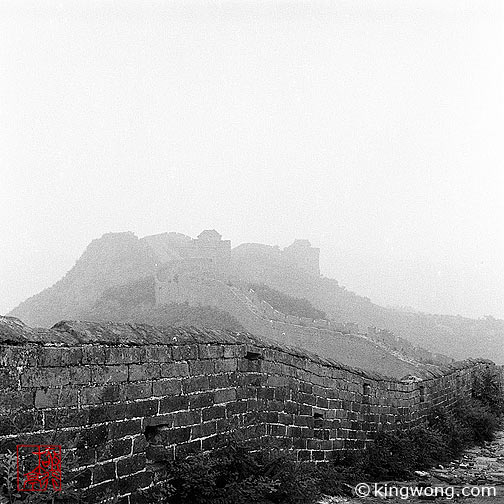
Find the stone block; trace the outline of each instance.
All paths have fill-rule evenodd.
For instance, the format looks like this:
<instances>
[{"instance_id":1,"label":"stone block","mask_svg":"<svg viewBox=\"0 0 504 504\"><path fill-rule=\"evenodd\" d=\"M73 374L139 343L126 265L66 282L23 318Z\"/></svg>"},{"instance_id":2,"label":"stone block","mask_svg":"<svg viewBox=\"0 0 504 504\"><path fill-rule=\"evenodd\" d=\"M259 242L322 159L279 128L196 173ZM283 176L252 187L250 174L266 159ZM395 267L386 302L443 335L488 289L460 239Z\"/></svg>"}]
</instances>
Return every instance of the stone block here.
<instances>
[{"instance_id":1,"label":"stone block","mask_svg":"<svg viewBox=\"0 0 504 504\"><path fill-rule=\"evenodd\" d=\"M159 364L153 363L147 363L143 364L129 364L129 380L130 382L151 380L159 378L161 375L161 370Z\"/></svg>"},{"instance_id":2,"label":"stone block","mask_svg":"<svg viewBox=\"0 0 504 504\"><path fill-rule=\"evenodd\" d=\"M208 375L214 373L214 362L210 360L204 360L200 361L196 360L197 361L189 361L189 365L190 375L194 376L197 375Z\"/></svg>"},{"instance_id":3,"label":"stone block","mask_svg":"<svg viewBox=\"0 0 504 504\"><path fill-rule=\"evenodd\" d=\"M128 380L128 369L127 365L103 365L101 366L93 366L91 369L91 377L92 383L97 384L113 383L124 382Z\"/></svg>"},{"instance_id":4,"label":"stone block","mask_svg":"<svg viewBox=\"0 0 504 504\"><path fill-rule=\"evenodd\" d=\"M224 357L224 347L221 345L199 345L199 359L220 359Z\"/></svg>"},{"instance_id":5,"label":"stone block","mask_svg":"<svg viewBox=\"0 0 504 504\"><path fill-rule=\"evenodd\" d=\"M187 396L171 396L173 397L168 397L160 399L160 403L159 412L160 414L173 412L187 409L189 405L189 400Z\"/></svg>"},{"instance_id":6,"label":"stone block","mask_svg":"<svg viewBox=\"0 0 504 504\"><path fill-rule=\"evenodd\" d=\"M180 380L176 379L169 379L156 381L152 384L153 389L153 395L156 396L177 395L182 393L182 385Z\"/></svg>"},{"instance_id":7,"label":"stone block","mask_svg":"<svg viewBox=\"0 0 504 504\"><path fill-rule=\"evenodd\" d=\"M170 377L181 377L189 375L189 368L187 362L175 362L169 363L161 364L160 368L161 372L161 377L165 378Z\"/></svg>"},{"instance_id":8,"label":"stone block","mask_svg":"<svg viewBox=\"0 0 504 504\"><path fill-rule=\"evenodd\" d=\"M214 391L213 396L214 396L213 400L215 404L224 403L237 400L236 399L236 390L234 389L226 389L222 390Z\"/></svg>"},{"instance_id":9,"label":"stone block","mask_svg":"<svg viewBox=\"0 0 504 504\"><path fill-rule=\"evenodd\" d=\"M78 402L78 392L76 389L60 388L53 389L40 389L35 392L35 407L40 409L45 408L68 407L73 406L77 406Z\"/></svg>"}]
</instances>

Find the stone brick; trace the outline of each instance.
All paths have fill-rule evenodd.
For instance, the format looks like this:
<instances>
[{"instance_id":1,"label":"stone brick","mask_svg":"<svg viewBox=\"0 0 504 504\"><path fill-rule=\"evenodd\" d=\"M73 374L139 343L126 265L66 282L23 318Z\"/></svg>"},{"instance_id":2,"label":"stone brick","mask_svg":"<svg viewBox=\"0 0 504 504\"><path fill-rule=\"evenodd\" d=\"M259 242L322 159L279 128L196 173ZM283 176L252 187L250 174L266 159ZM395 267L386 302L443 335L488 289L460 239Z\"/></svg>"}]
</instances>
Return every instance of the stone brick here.
<instances>
[{"instance_id":1,"label":"stone brick","mask_svg":"<svg viewBox=\"0 0 504 504\"><path fill-rule=\"evenodd\" d=\"M92 474L92 483L97 484L105 481L109 481L115 479L116 475L115 474L115 463L111 462L108 462L104 464L98 464L93 467Z\"/></svg>"},{"instance_id":2,"label":"stone brick","mask_svg":"<svg viewBox=\"0 0 504 504\"><path fill-rule=\"evenodd\" d=\"M44 436L42 429L59 429L55 441L70 449L76 445L80 463L100 466L81 478L84 485L94 484L93 495L98 497L107 487L116 488L116 470L124 484L132 475L145 474L146 452L151 460L171 460L204 449L213 449L224 441L228 434L240 429L245 438L277 438L279 447L297 450L299 460L318 462L331 460L333 450L362 450L377 431L421 425L430 407L437 405L449 410L455 403L458 396L470 394L473 376L479 364L464 364L432 373L424 403L419 404L419 385L399 383L345 368L289 351L244 344L222 345L225 335L208 331L199 337L190 330L182 330L176 347L159 345L160 333L152 335L154 346L127 346L129 334L140 334L147 341L150 336L145 326L130 325L123 346L88 344L69 348L29 344L30 348L6 348L0 344L0 420L0 452L14 448L16 440L11 434L22 436L23 443L38 444ZM119 495L124 504L141 503L137 486L151 480L140 476L130 499L122 487ZM238 372L238 358L244 357L246 351L262 353L261 361L242 359ZM364 383L369 383L372 394L363 395ZM119 329L106 325L104 330L118 333ZM125 369L136 383L126 381ZM248 336L235 335L237 340L247 341ZM152 445L154 439L167 445ZM196 340L201 343L179 344Z\"/></svg>"},{"instance_id":3,"label":"stone brick","mask_svg":"<svg viewBox=\"0 0 504 504\"><path fill-rule=\"evenodd\" d=\"M0 436L5 436L13 434L17 434L21 431L36 431L43 428L43 419L42 412L36 411L19 411L8 416L4 415L0 415ZM23 440L23 444L28 444Z\"/></svg>"},{"instance_id":4,"label":"stone brick","mask_svg":"<svg viewBox=\"0 0 504 504\"><path fill-rule=\"evenodd\" d=\"M218 360L214 362L215 370L216 373L221 373L232 372L237 370L237 359L225 359L223 360Z\"/></svg>"},{"instance_id":5,"label":"stone brick","mask_svg":"<svg viewBox=\"0 0 504 504\"><path fill-rule=\"evenodd\" d=\"M124 418L127 408L125 404L116 404L114 405L103 405L92 407L89 411L89 423L92 424L110 422L120 420Z\"/></svg>"},{"instance_id":6,"label":"stone brick","mask_svg":"<svg viewBox=\"0 0 504 504\"><path fill-rule=\"evenodd\" d=\"M219 359L223 358L224 354L224 349L222 345L199 345L199 358L204 359Z\"/></svg>"},{"instance_id":7,"label":"stone brick","mask_svg":"<svg viewBox=\"0 0 504 504\"><path fill-rule=\"evenodd\" d=\"M144 348L140 347L110 347L105 349L105 364L116 365L137 363L141 363L144 359L146 352Z\"/></svg>"},{"instance_id":8,"label":"stone brick","mask_svg":"<svg viewBox=\"0 0 504 504\"><path fill-rule=\"evenodd\" d=\"M197 411L181 411L174 413L174 426L177 427L198 424L201 422L201 413Z\"/></svg>"},{"instance_id":9,"label":"stone brick","mask_svg":"<svg viewBox=\"0 0 504 504\"><path fill-rule=\"evenodd\" d=\"M117 384L104 385L101 395L101 400L105 403L112 402L116 402L121 400L120 391L120 386Z\"/></svg>"},{"instance_id":10,"label":"stone brick","mask_svg":"<svg viewBox=\"0 0 504 504\"><path fill-rule=\"evenodd\" d=\"M150 416L158 414L159 400L145 400L127 404L125 418L142 417Z\"/></svg>"},{"instance_id":11,"label":"stone brick","mask_svg":"<svg viewBox=\"0 0 504 504\"><path fill-rule=\"evenodd\" d=\"M188 409L189 404L189 400L187 396L171 396L173 397L168 397L160 399L160 403L159 412L160 414L173 412Z\"/></svg>"},{"instance_id":12,"label":"stone brick","mask_svg":"<svg viewBox=\"0 0 504 504\"><path fill-rule=\"evenodd\" d=\"M226 388L232 385L227 374L222 374L218 375L213 375L208 377L209 379L209 386L211 389L215 389Z\"/></svg>"},{"instance_id":13,"label":"stone brick","mask_svg":"<svg viewBox=\"0 0 504 504\"><path fill-rule=\"evenodd\" d=\"M121 399L129 401L131 400L144 399L152 396L152 382L143 382L141 383L125 383L121 385Z\"/></svg>"},{"instance_id":14,"label":"stone brick","mask_svg":"<svg viewBox=\"0 0 504 504\"><path fill-rule=\"evenodd\" d=\"M91 485L92 479L92 471L89 467L85 469L76 473L75 474L72 479L78 487L79 488L87 487Z\"/></svg>"},{"instance_id":15,"label":"stone brick","mask_svg":"<svg viewBox=\"0 0 504 504\"><path fill-rule=\"evenodd\" d=\"M157 362L161 363L168 362L172 361L172 354L170 346L162 345L164 346L151 346L146 348L146 352L145 361L148 362Z\"/></svg>"},{"instance_id":16,"label":"stone brick","mask_svg":"<svg viewBox=\"0 0 504 504\"><path fill-rule=\"evenodd\" d=\"M86 365L87 364L91 365L100 364L104 364L106 360L105 352L105 348L97 346L91 345L89 346L84 346L82 349L82 364Z\"/></svg>"},{"instance_id":17,"label":"stone brick","mask_svg":"<svg viewBox=\"0 0 504 504\"><path fill-rule=\"evenodd\" d=\"M109 438L114 439L139 434L142 432L142 423L140 419L136 419L134 420L128 420L112 422L108 425L109 429Z\"/></svg>"},{"instance_id":18,"label":"stone brick","mask_svg":"<svg viewBox=\"0 0 504 504\"><path fill-rule=\"evenodd\" d=\"M189 368L187 362L175 362L171 363L167 363L161 364L160 368L161 372L161 377L165 378L166 377L181 377L189 375Z\"/></svg>"},{"instance_id":19,"label":"stone brick","mask_svg":"<svg viewBox=\"0 0 504 504\"><path fill-rule=\"evenodd\" d=\"M180 380L176 379L169 379L167 380L161 380L153 382L153 395L156 396L177 395L182 393L182 385Z\"/></svg>"},{"instance_id":20,"label":"stone brick","mask_svg":"<svg viewBox=\"0 0 504 504\"><path fill-rule=\"evenodd\" d=\"M125 365L111 365L107 366L95 366L91 368L91 376L92 382L98 384L111 383L124 382L128 380L128 367Z\"/></svg>"},{"instance_id":21,"label":"stone brick","mask_svg":"<svg viewBox=\"0 0 504 504\"><path fill-rule=\"evenodd\" d=\"M247 403L243 401L239 402L231 403L226 404L226 409L229 417L231 415L243 413L247 411Z\"/></svg>"},{"instance_id":22,"label":"stone brick","mask_svg":"<svg viewBox=\"0 0 504 504\"><path fill-rule=\"evenodd\" d=\"M81 438L82 446L87 447L91 447L101 445L107 441L108 437L108 429L106 425L102 425L94 427L88 429L84 429L81 433Z\"/></svg>"},{"instance_id":23,"label":"stone brick","mask_svg":"<svg viewBox=\"0 0 504 504\"><path fill-rule=\"evenodd\" d=\"M0 389L0 414L7 412L14 411L18 409L29 409L34 407L34 392L29 390L28 391L18 390L17 388L10 390L7 389L4 383L0 382L2 385L2 389Z\"/></svg>"},{"instance_id":24,"label":"stone brick","mask_svg":"<svg viewBox=\"0 0 504 504\"><path fill-rule=\"evenodd\" d=\"M139 454L133 456L126 459L122 459L117 461L117 473L118 477L120 477L133 474L144 470L146 466L146 456L143 454Z\"/></svg>"},{"instance_id":25,"label":"stone brick","mask_svg":"<svg viewBox=\"0 0 504 504\"><path fill-rule=\"evenodd\" d=\"M40 389L35 392L35 408L48 408L65 407L76 406L78 403L78 391L74 389L69 389L60 388L56 389Z\"/></svg>"},{"instance_id":26,"label":"stone brick","mask_svg":"<svg viewBox=\"0 0 504 504\"><path fill-rule=\"evenodd\" d=\"M222 390L219 390L215 392L214 393L214 400L215 404L224 403L237 400L236 399L236 390L234 389L226 389Z\"/></svg>"},{"instance_id":27,"label":"stone brick","mask_svg":"<svg viewBox=\"0 0 504 504\"><path fill-rule=\"evenodd\" d=\"M207 376L199 376L197 377L192 377L184 379L182 383L183 385L183 389L184 393L191 393L201 391L205 391L209 389L209 380Z\"/></svg>"},{"instance_id":28,"label":"stone brick","mask_svg":"<svg viewBox=\"0 0 504 504\"><path fill-rule=\"evenodd\" d=\"M128 455L132 452L132 438L124 438L122 439L115 439L106 443L101 446L97 448L96 453L98 460L114 459L120 457Z\"/></svg>"},{"instance_id":29,"label":"stone brick","mask_svg":"<svg viewBox=\"0 0 504 504\"><path fill-rule=\"evenodd\" d=\"M140 472L135 474L126 476L118 480L118 486L121 490L121 493L128 493L137 491L142 488L147 488L152 482L153 474L150 472Z\"/></svg>"},{"instance_id":30,"label":"stone brick","mask_svg":"<svg viewBox=\"0 0 504 504\"><path fill-rule=\"evenodd\" d=\"M217 425L216 421L210 421L208 422L202 423L198 425L191 427L191 438L194 439L205 437L216 434L217 432Z\"/></svg>"},{"instance_id":31,"label":"stone brick","mask_svg":"<svg viewBox=\"0 0 504 504\"><path fill-rule=\"evenodd\" d=\"M196 345L183 345L179 346L172 346L172 356L174 360L196 360L198 357L198 350Z\"/></svg>"},{"instance_id":32,"label":"stone brick","mask_svg":"<svg viewBox=\"0 0 504 504\"><path fill-rule=\"evenodd\" d=\"M69 348L47 347L43 347L39 349L39 367L60 367L79 364L82 360L82 348Z\"/></svg>"},{"instance_id":33,"label":"stone brick","mask_svg":"<svg viewBox=\"0 0 504 504\"><path fill-rule=\"evenodd\" d=\"M79 366L81 367L73 367L69 368L70 378L70 383L73 385L82 385L91 383L91 370L89 367L85 367Z\"/></svg>"},{"instance_id":34,"label":"stone brick","mask_svg":"<svg viewBox=\"0 0 504 504\"><path fill-rule=\"evenodd\" d=\"M224 358L229 358L242 357L246 354L246 350L245 346L241 345L230 345L224 347Z\"/></svg>"},{"instance_id":35,"label":"stone brick","mask_svg":"<svg viewBox=\"0 0 504 504\"><path fill-rule=\"evenodd\" d=\"M146 451L147 447L147 443L146 439L144 435L138 435L133 438L133 453L143 453Z\"/></svg>"},{"instance_id":36,"label":"stone brick","mask_svg":"<svg viewBox=\"0 0 504 504\"><path fill-rule=\"evenodd\" d=\"M214 401L214 397L212 391L207 393L199 393L193 394L189 396L189 408L194 409L207 407L213 405Z\"/></svg>"},{"instance_id":37,"label":"stone brick","mask_svg":"<svg viewBox=\"0 0 504 504\"><path fill-rule=\"evenodd\" d=\"M129 382L150 380L158 378L161 376L161 372L159 364L151 363L147 363L143 364L133 364L129 365Z\"/></svg>"},{"instance_id":38,"label":"stone brick","mask_svg":"<svg viewBox=\"0 0 504 504\"><path fill-rule=\"evenodd\" d=\"M85 387L80 390L80 394L81 400L82 405L87 405L100 404L104 403L103 396L106 387L100 386L96 387Z\"/></svg>"},{"instance_id":39,"label":"stone brick","mask_svg":"<svg viewBox=\"0 0 504 504\"><path fill-rule=\"evenodd\" d=\"M175 446L150 445L147 448L146 455L147 459L156 462L172 461L175 457Z\"/></svg>"},{"instance_id":40,"label":"stone brick","mask_svg":"<svg viewBox=\"0 0 504 504\"><path fill-rule=\"evenodd\" d=\"M190 374L194 376L195 375L206 375L214 373L214 362L209 360L197 361L189 361L189 366Z\"/></svg>"},{"instance_id":41,"label":"stone brick","mask_svg":"<svg viewBox=\"0 0 504 504\"><path fill-rule=\"evenodd\" d=\"M226 408L223 406L215 406L211 407L205 408L202 411L202 417L203 421L206 421L216 419L220 419L225 418L226 414Z\"/></svg>"},{"instance_id":42,"label":"stone brick","mask_svg":"<svg viewBox=\"0 0 504 504\"><path fill-rule=\"evenodd\" d=\"M201 451L201 440L195 440L197 441L192 441L175 446L175 459L182 459L193 453L197 453Z\"/></svg>"},{"instance_id":43,"label":"stone brick","mask_svg":"<svg viewBox=\"0 0 504 504\"><path fill-rule=\"evenodd\" d=\"M70 374L68 368L55 368L48 367L44 368L27 368L21 376L21 383L22 387L60 387L70 384ZM0 376L4 385L5 386L4 378Z\"/></svg>"},{"instance_id":44,"label":"stone brick","mask_svg":"<svg viewBox=\"0 0 504 504\"><path fill-rule=\"evenodd\" d=\"M45 428L50 429L65 427L83 427L89 423L89 410L85 409L71 408L66 408L63 410L47 410L44 412Z\"/></svg>"},{"instance_id":45,"label":"stone brick","mask_svg":"<svg viewBox=\"0 0 504 504\"><path fill-rule=\"evenodd\" d=\"M170 445L177 444L189 441L191 434L191 427L182 427L180 428L162 428L157 431L153 440L153 444L164 445Z\"/></svg>"}]
</instances>

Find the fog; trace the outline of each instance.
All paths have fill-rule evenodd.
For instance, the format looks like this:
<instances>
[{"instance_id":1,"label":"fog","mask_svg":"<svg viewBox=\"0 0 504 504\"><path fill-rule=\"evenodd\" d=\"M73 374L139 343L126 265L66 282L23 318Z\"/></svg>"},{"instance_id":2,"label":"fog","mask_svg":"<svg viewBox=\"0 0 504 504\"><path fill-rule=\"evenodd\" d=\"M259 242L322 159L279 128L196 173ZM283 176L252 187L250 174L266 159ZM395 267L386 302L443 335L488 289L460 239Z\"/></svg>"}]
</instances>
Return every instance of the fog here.
<instances>
[{"instance_id":1,"label":"fog","mask_svg":"<svg viewBox=\"0 0 504 504\"><path fill-rule=\"evenodd\" d=\"M503 2L490 0L287 1L63 1L1 1L0 12L0 313L5 313L21 301L60 279L92 240L106 232L131 230L140 236L171 230L195 236L203 229L214 228L233 243L256 242L286 246L296 238L306 238L321 249L322 273L381 305L409 306L422 311L479 317L490 314L504 319L504 234L501 227L504 214L503 125Z\"/></svg>"}]
</instances>

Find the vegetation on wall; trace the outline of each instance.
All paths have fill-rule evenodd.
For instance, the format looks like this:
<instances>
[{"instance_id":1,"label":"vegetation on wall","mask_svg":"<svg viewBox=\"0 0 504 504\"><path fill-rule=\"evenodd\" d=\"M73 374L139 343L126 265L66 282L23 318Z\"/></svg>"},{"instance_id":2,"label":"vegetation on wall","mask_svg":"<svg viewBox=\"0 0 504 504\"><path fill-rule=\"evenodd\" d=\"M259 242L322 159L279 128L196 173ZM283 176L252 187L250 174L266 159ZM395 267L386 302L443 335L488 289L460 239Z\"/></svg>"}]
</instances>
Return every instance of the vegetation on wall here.
<instances>
[{"instance_id":1,"label":"vegetation on wall","mask_svg":"<svg viewBox=\"0 0 504 504\"><path fill-rule=\"evenodd\" d=\"M247 288L254 290L260 300L267 302L275 309L284 314L289 315L314 319L326 319L327 317L326 313L316 308L306 299L293 297L274 289L264 284L249 283Z\"/></svg>"}]
</instances>

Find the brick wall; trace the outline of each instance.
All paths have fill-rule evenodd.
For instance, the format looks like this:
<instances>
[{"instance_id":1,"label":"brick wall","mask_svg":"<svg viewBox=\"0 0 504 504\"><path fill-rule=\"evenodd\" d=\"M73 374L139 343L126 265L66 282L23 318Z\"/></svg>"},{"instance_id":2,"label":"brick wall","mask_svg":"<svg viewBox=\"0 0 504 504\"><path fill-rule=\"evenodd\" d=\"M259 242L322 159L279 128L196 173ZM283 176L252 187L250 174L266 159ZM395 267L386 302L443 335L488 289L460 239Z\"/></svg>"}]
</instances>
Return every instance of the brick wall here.
<instances>
[{"instance_id":1,"label":"brick wall","mask_svg":"<svg viewBox=\"0 0 504 504\"><path fill-rule=\"evenodd\" d=\"M240 429L250 437L275 439L294 450L299 461L329 461L336 450L363 448L377 430L413 425L422 421L429 407L436 405L450 407L458 397L469 395L473 374L492 364L487 361L467 361L436 371L423 371L422 381L402 382L348 367L306 352L265 342L248 334L177 328L157 328L136 324L61 322L49 330L30 329L16 319L3 317L0 324L0 452L15 448L17 444L43 444L50 435L64 450L73 448L79 457L82 493L87 502L99 502L107 488L118 493L122 504L141 502L139 491L152 485L156 475L156 462L183 457L191 453L214 448L230 432Z\"/></svg>"}]
</instances>

